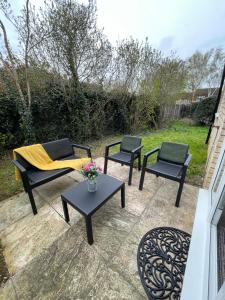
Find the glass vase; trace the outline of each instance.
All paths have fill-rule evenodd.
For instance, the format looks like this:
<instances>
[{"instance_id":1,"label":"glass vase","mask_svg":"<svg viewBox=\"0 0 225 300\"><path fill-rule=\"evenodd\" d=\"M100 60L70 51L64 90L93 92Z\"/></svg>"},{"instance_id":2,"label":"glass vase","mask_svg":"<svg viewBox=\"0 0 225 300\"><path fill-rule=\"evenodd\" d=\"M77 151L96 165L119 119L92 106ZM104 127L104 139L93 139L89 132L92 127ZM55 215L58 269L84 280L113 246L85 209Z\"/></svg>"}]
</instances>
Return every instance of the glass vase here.
<instances>
[{"instance_id":1,"label":"glass vase","mask_svg":"<svg viewBox=\"0 0 225 300\"><path fill-rule=\"evenodd\" d=\"M91 179L87 179L88 191L91 192L96 192L97 190L97 180L96 179L92 180Z\"/></svg>"}]
</instances>

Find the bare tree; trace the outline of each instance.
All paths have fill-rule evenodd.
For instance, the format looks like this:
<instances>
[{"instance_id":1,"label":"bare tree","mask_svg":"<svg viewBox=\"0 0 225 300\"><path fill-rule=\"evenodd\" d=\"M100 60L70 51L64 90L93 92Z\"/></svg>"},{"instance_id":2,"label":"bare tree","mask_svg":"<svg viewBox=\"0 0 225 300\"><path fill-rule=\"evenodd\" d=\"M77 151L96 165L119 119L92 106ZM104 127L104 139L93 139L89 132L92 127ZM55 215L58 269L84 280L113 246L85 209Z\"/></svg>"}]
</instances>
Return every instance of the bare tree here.
<instances>
[{"instance_id":1,"label":"bare tree","mask_svg":"<svg viewBox=\"0 0 225 300\"><path fill-rule=\"evenodd\" d=\"M218 48L219 49L212 49L204 53L198 51L193 54L187 61L188 79L188 87L192 93L192 102L195 98L196 92L197 89L205 86L208 90L208 97L214 94L219 84L223 66L224 65L225 55L222 49Z\"/></svg>"},{"instance_id":2,"label":"bare tree","mask_svg":"<svg viewBox=\"0 0 225 300\"><path fill-rule=\"evenodd\" d=\"M224 51L220 48L214 48L216 49L212 49L208 52L210 53L210 57L209 61L207 65L207 73L206 82L208 90L208 96L213 96L217 90L218 87L220 82L223 68L225 61L225 55Z\"/></svg>"},{"instance_id":3,"label":"bare tree","mask_svg":"<svg viewBox=\"0 0 225 300\"><path fill-rule=\"evenodd\" d=\"M34 140L35 136L32 126L32 121L31 104L32 102L29 73L31 56L31 51L41 43L47 37L48 33L44 28L35 12L34 7L31 7L29 0L26 0L25 4L19 16L13 15L11 6L9 2L5 1L0 1L0 9L8 20L13 24L18 34L19 38L20 52L16 55L11 48L6 29L2 20L0 20L0 27L2 31L4 47L5 51L0 51L0 59L3 65L13 80L20 97L19 106L20 107L19 111L21 118L23 130L26 142L30 142ZM24 89L20 79L20 72L24 73L25 77L26 89ZM39 34L34 34L39 27ZM37 26L38 22L40 26Z\"/></svg>"},{"instance_id":4,"label":"bare tree","mask_svg":"<svg viewBox=\"0 0 225 300\"><path fill-rule=\"evenodd\" d=\"M210 57L210 53L208 51L204 54L198 51L197 51L187 60L188 80L188 87L189 89L192 93L192 102L195 98L195 96L197 89L201 87L205 80L207 75L207 65L209 61Z\"/></svg>"},{"instance_id":5,"label":"bare tree","mask_svg":"<svg viewBox=\"0 0 225 300\"><path fill-rule=\"evenodd\" d=\"M76 1L68 0L52 0L47 3L43 11L43 17L45 20L45 26L50 30L51 34L44 44L45 57L51 67L57 68L59 73L64 74L67 78L72 79L73 85L76 86L81 82L86 81L102 81L106 75L106 70L111 58L111 45L102 32L102 30L97 29L96 18L96 6L94 2L90 0L88 5L82 4Z\"/></svg>"}]
</instances>

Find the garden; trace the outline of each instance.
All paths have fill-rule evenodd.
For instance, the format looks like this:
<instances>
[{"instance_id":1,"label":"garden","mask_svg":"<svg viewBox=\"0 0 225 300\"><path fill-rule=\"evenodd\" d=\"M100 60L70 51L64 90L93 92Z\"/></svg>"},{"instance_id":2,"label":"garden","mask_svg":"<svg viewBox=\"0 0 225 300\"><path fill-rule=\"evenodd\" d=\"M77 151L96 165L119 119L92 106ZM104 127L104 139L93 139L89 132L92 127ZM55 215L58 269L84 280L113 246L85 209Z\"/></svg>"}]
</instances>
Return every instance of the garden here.
<instances>
[{"instance_id":1,"label":"garden","mask_svg":"<svg viewBox=\"0 0 225 300\"><path fill-rule=\"evenodd\" d=\"M137 275L137 254L144 236L150 229L160 237L160 231L165 229L165 235L185 235L186 240L178 256L182 258L181 279L173 279L174 271L169 272L178 296L181 290L187 256L199 189L203 184L207 154L206 138L210 127L213 123L219 84L225 54L222 48L213 48L203 52L197 51L185 59L174 52L164 53L152 46L148 38L141 41L131 36L112 43L97 23L98 13L96 1L58 0L44 1L40 8L33 5L30 0L25 0L21 10L15 9L9 0L0 1L0 38L2 42L0 49L0 217L0 284L4 299L141 299L145 299L146 295ZM154 166L147 166L144 155L164 142L167 151L159 151L159 159ZM85 167L77 156L88 156ZM23 182L15 180L15 165L21 178ZM121 151L117 152L120 144L105 146L122 140ZM155 153L147 160L151 164L155 159ZM21 149L14 152L16 159L13 163L13 151L16 147ZM139 272L143 262L138 262ZM164 283L158 285L161 290ZM90 161L91 153L94 162Z\"/></svg>"},{"instance_id":2,"label":"garden","mask_svg":"<svg viewBox=\"0 0 225 300\"><path fill-rule=\"evenodd\" d=\"M205 140L207 135L208 129L206 126L194 125L190 125L190 120L181 121L183 120L171 122L165 129L153 130L150 132L139 133L143 140L144 149L142 151L142 155L147 152L158 146L164 141L168 141L181 143L185 143L189 145L189 150L193 157L186 178L186 182L197 186L201 186L204 174L204 170L207 154L207 145L205 145ZM23 190L21 183L16 182L15 177L15 172L13 164L11 162L11 152L9 152L1 158L0 165L0 183L2 187L0 193L0 201L16 194ZM92 153L94 158L104 156L105 145L120 140L123 135L108 135L110 136L86 143L92 147Z\"/></svg>"}]
</instances>

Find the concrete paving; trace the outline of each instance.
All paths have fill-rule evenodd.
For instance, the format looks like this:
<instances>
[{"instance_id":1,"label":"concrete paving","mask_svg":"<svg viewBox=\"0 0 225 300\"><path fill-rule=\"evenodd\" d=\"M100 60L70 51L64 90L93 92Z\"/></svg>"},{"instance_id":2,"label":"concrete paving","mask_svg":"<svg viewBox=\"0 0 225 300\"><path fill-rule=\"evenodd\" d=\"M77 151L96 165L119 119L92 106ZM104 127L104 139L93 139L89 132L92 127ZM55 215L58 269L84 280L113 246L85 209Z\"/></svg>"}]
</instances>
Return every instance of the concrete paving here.
<instances>
[{"instance_id":1,"label":"concrete paving","mask_svg":"<svg viewBox=\"0 0 225 300\"><path fill-rule=\"evenodd\" d=\"M76 171L34 190L38 208L38 214L33 216L27 196L24 192L9 199L0 202L0 236L4 250L4 255L11 277L0 290L0 300L23 299L39 299L43 300L60 299L133 299L138 300L147 298L138 275L136 259L138 244L143 235L152 228L160 226L172 226L191 233L198 192L198 188L185 184L179 208L174 207L178 184L168 180L148 174L146 174L143 192L137 189L141 173L134 169L132 186L127 186L128 176L128 168L109 161L108 174L126 182L126 206L123 210L120 205L120 193L117 194L93 215L93 227L94 243L91 247L87 242L84 219L78 212L71 208L69 210L71 221L69 225L64 221L60 195L65 189L83 180L82 176ZM103 166L103 158L97 158L96 162L98 166Z\"/></svg>"}]
</instances>

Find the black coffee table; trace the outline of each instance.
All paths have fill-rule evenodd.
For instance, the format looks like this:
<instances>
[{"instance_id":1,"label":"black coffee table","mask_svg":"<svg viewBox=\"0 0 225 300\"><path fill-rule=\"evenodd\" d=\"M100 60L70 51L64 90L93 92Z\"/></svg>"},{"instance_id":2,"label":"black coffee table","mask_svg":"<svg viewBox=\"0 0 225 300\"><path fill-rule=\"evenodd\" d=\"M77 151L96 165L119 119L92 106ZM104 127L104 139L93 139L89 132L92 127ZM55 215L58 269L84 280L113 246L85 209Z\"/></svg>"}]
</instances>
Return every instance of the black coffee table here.
<instances>
[{"instance_id":1,"label":"black coffee table","mask_svg":"<svg viewBox=\"0 0 225 300\"><path fill-rule=\"evenodd\" d=\"M85 217L86 225L87 237L89 245L93 244L93 237L91 216L105 203L116 193L121 189L121 207L124 208L125 206L125 183L121 181L110 176L104 174L100 174L97 179L98 188L96 192L88 192L87 187L87 182L85 181L82 182L70 189L66 191L61 195L64 214L66 222L69 222L69 215L68 210L67 203L71 205L75 209L81 213Z\"/></svg>"}]
</instances>

